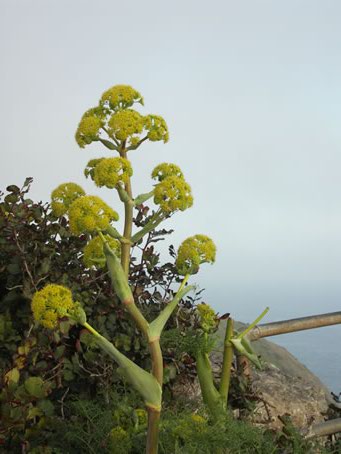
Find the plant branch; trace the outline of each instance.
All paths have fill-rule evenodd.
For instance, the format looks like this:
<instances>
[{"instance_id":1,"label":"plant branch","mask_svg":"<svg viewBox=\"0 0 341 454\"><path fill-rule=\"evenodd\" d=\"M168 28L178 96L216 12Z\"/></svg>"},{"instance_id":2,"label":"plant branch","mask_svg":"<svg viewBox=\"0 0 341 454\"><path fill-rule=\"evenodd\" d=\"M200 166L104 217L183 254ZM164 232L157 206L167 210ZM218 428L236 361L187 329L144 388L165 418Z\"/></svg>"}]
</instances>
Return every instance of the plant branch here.
<instances>
[{"instance_id":1,"label":"plant branch","mask_svg":"<svg viewBox=\"0 0 341 454\"><path fill-rule=\"evenodd\" d=\"M233 357L233 346L230 340L233 335L233 321L230 317L227 321L225 334L223 359L222 372L219 392L222 397L224 406L227 406L227 402L230 382L231 370L232 363Z\"/></svg>"},{"instance_id":2,"label":"plant branch","mask_svg":"<svg viewBox=\"0 0 341 454\"><path fill-rule=\"evenodd\" d=\"M131 181L130 176L124 186L125 191L130 199L124 202L125 212L124 230L123 237L130 242L122 243L121 248L121 263L126 277L128 278L129 274L130 256L131 245L130 241L132 236L133 208L134 206L132 194ZM127 155L125 147L125 142L122 142L120 153L121 158L127 158Z\"/></svg>"},{"instance_id":3,"label":"plant branch","mask_svg":"<svg viewBox=\"0 0 341 454\"><path fill-rule=\"evenodd\" d=\"M162 212L158 211L151 217L151 218L147 224L139 231L132 236L131 239L132 243L136 243L141 239L148 233L157 227L165 218L164 214Z\"/></svg>"}]
</instances>

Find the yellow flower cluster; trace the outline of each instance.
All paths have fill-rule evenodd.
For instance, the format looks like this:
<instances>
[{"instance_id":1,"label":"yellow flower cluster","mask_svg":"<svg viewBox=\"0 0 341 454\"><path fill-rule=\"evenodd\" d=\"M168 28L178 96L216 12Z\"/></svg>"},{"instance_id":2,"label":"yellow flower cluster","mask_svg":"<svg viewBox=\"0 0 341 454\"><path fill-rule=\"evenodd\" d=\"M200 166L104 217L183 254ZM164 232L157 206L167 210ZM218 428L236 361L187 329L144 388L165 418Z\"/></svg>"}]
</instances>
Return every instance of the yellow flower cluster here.
<instances>
[{"instance_id":1,"label":"yellow flower cluster","mask_svg":"<svg viewBox=\"0 0 341 454\"><path fill-rule=\"evenodd\" d=\"M117 213L100 198L97 196L82 196L75 200L70 206L69 211L70 228L72 232L77 235L83 233L94 233L97 229L101 230L105 230L109 225L111 221L117 221L119 217Z\"/></svg>"},{"instance_id":2,"label":"yellow flower cluster","mask_svg":"<svg viewBox=\"0 0 341 454\"><path fill-rule=\"evenodd\" d=\"M128 85L117 85L112 87L103 94L101 98L98 106L88 110L83 116L79 124L76 134L76 140L79 146L83 148L94 141L102 140L107 147L117 151L119 146L118 142L125 141L128 148L135 149L147 138L151 141L163 141L166 143L169 139L169 135L167 125L165 121L161 116L155 115L151 115L143 116L135 110L131 109L135 102L143 105L143 99L140 93ZM106 140L100 136L101 131L105 131L113 142Z\"/></svg>"},{"instance_id":3,"label":"yellow flower cluster","mask_svg":"<svg viewBox=\"0 0 341 454\"><path fill-rule=\"evenodd\" d=\"M161 163L154 168L152 172L152 178L157 180L160 182L164 180L166 178L171 176L175 176L180 178L184 178L184 176L181 170L177 165L170 163Z\"/></svg>"},{"instance_id":4,"label":"yellow flower cluster","mask_svg":"<svg viewBox=\"0 0 341 454\"><path fill-rule=\"evenodd\" d=\"M207 422L204 417L201 416L195 413L192 413L191 416L192 421L199 424L206 424Z\"/></svg>"},{"instance_id":5,"label":"yellow flower cluster","mask_svg":"<svg viewBox=\"0 0 341 454\"><path fill-rule=\"evenodd\" d=\"M172 429L173 433L181 440L188 442L189 447L192 440L199 436L202 437L206 434L208 434L209 428L205 419L200 416L196 414L191 414L178 419L174 425Z\"/></svg>"},{"instance_id":6,"label":"yellow flower cluster","mask_svg":"<svg viewBox=\"0 0 341 454\"><path fill-rule=\"evenodd\" d=\"M98 108L94 108L88 110L82 117L77 129L75 136L76 141L81 148L83 148L94 141L98 140L101 127L103 126L103 121L105 116L104 112Z\"/></svg>"},{"instance_id":7,"label":"yellow flower cluster","mask_svg":"<svg viewBox=\"0 0 341 454\"><path fill-rule=\"evenodd\" d=\"M200 325L202 329L206 332L208 332L217 326L217 317L215 312L209 305L202 303L197 306L197 309L199 313L200 317Z\"/></svg>"},{"instance_id":8,"label":"yellow flower cluster","mask_svg":"<svg viewBox=\"0 0 341 454\"><path fill-rule=\"evenodd\" d=\"M161 210L166 214L170 214L178 210L183 211L193 205L193 198L191 192L191 188L182 177L175 176L170 176L164 179L159 183L156 186L154 190L154 203L160 206Z\"/></svg>"},{"instance_id":9,"label":"yellow flower cluster","mask_svg":"<svg viewBox=\"0 0 341 454\"><path fill-rule=\"evenodd\" d=\"M147 422L148 416L146 410L140 408L136 408L138 409L135 409L134 413L139 425L143 425L147 424Z\"/></svg>"},{"instance_id":10,"label":"yellow flower cluster","mask_svg":"<svg viewBox=\"0 0 341 454\"><path fill-rule=\"evenodd\" d=\"M126 184L133 171L130 163L127 159L119 157L112 158L98 159L99 162L94 166L93 179L96 185L100 187L105 186L111 189L116 187L120 183Z\"/></svg>"},{"instance_id":11,"label":"yellow flower cluster","mask_svg":"<svg viewBox=\"0 0 341 454\"><path fill-rule=\"evenodd\" d=\"M84 174L87 179L88 177L89 175L93 181L94 179L94 170L97 165L103 160L107 158L95 158L97 159L92 159L89 161L88 162L84 170Z\"/></svg>"},{"instance_id":12,"label":"yellow flower cluster","mask_svg":"<svg viewBox=\"0 0 341 454\"><path fill-rule=\"evenodd\" d=\"M105 261L105 256L103 246L103 242L99 236L96 236L88 242L83 251L84 252L83 259L85 266L89 268L94 265L98 268L104 267ZM110 235L104 235L110 247L115 253L118 256L120 256L121 250L121 246L119 241L109 236Z\"/></svg>"},{"instance_id":13,"label":"yellow flower cluster","mask_svg":"<svg viewBox=\"0 0 341 454\"><path fill-rule=\"evenodd\" d=\"M67 316L74 309L75 305L73 301L71 292L68 288L54 284L50 284L35 293L32 299L31 306L34 318L38 322L43 326L47 328L52 329L57 326L58 319Z\"/></svg>"},{"instance_id":14,"label":"yellow flower cluster","mask_svg":"<svg viewBox=\"0 0 341 454\"><path fill-rule=\"evenodd\" d=\"M70 205L79 197L85 195L85 191L78 185L74 183L65 183L60 185L52 192L51 197L51 202L52 200L51 206L53 213L58 217L62 216L67 212Z\"/></svg>"},{"instance_id":15,"label":"yellow flower cluster","mask_svg":"<svg viewBox=\"0 0 341 454\"><path fill-rule=\"evenodd\" d=\"M145 127L148 131L148 139L151 141L162 141L166 144L169 140L169 134L167 125L165 121L161 116L153 115L147 115L145 118Z\"/></svg>"},{"instance_id":16,"label":"yellow flower cluster","mask_svg":"<svg viewBox=\"0 0 341 454\"><path fill-rule=\"evenodd\" d=\"M176 265L178 271L180 275L193 274L198 272L200 264L207 262L208 263L212 263L215 261L216 249L214 242L208 237L204 235L195 235L195 236L187 238L179 247L177 256Z\"/></svg>"},{"instance_id":17,"label":"yellow flower cluster","mask_svg":"<svg viewBox=\"0 0 341 454\"><path fill-rule=\"evenodd\" d=\"M129 435L128 435L127 431L120 426L116 426L118 427L114 427L110 432L110 437L112 442L116 443L120 443L128 438Z\"/></svg>"},{"instance_id":18,"label":"yellow flower cluster","mask_svg":"<svg viewBox=\"0 0 341 454\"><path fill-rule=\"evenodd\" d=\"M138 139L138 135L142 133L144 129L145 123L145 118L140 114L138 112L131 109L120 111L112 115L108 122L109 132L119 140L123 141L129 139Z\"/></svg>"},{"instance_id":19,"label":"yellow flower cluster","mask_svg":"<svg viewBox=\"0 0 341 454\"><path fill-rule=\"evenodd\" d=\"M116 110L125 109L131 107L135 103L139 103L143 105L143 99L140 93L134 89L130 86L126 85L116 85L104 92L101 98L100 102L103 104L108 104L111 110Z\"/></svg>"}]
</instances>

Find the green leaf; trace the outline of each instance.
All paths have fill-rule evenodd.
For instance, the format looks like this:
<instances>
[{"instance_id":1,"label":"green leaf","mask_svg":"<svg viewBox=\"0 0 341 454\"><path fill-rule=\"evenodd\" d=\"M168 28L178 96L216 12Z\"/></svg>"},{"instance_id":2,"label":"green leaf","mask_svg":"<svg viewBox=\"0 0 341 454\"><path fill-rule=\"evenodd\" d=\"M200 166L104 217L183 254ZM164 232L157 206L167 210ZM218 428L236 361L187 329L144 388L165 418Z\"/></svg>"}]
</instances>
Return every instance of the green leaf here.
<instances>
[{"instance_id":1,"label":"green leaf","mask_svg":"<svg viewBox=\"0 0 341 454\"><path fill-rule=\"evenodd\" d=\"M54 407L53 403L49 400L45 399L41 400L40 400L37 405L42 412L47 416L52 416L54 412Z\"/></svg>"},{"instance_id":2,"label":"green leaf","mask_svg":"<svg viewBox=\"0 0 341 454\"><path fill-rule=\"evenodd\" d=\"M18 187L15 185L11 185L9 186L5 189L9 192L15 193L19 193L20 191L19 187Z\"/></svg>"},{"instance_id":3,"label":"green leaf","mask_svg":"<svg viewBox=\"0 0 341 454\"><path fill-rule=\"evenodd\" d=\"M28 186L29 185L33 182L33 178L32 177L28 177L25 179L24 186Z\"/></svg>"},{"instance_id":4,"label":"green leaf","mask_svg":"<svg viewBox=\"0 0 341 454\"><path fill-rule=\"evenodd\" d=\"M56 359L60 359L63 355L65 352L65 346L63 345L58 346L55 350L55 357Z\"/></svg>"},{"instance_id":5,"label":"green leaf","mask_svg":"<svg viewBox=\"0 0 341 454\"><path fill-rule=\"evenodd\" d=\"M6 373L4 378L6 384L14 383L18 383L20 377L20 373L18 369L17 368L13 368L13 369Z\"/></svg>"},{"instance_id":6,"label":"green leaf","mask_svg":"<svg viewBox=\"0 0 341 454\"><path fill-rule=\"evenodd\" d=\"M18 200L18 196L15 194L9 194L4 198L6 199L4 199L7 203L12 204L16 203Z\"/></svg>"},{"instance_id":7,"label":"green leaf","mask_svg":"<svg viewBox=\"0 0 341 454\"><path fill-rule=\"evenodd\" d=\"M68 334L69 331L71 327L71 324L69 320L65 321L61 321L59 327L60 328L60 332L65 335Z\"/></svg>"},{"instance_id":8,"label":"green leaf","mask_svg":"<svg viewBox=\"0 0 341 454\"><path fill-rule=\"evenodd\" d=\"M48 393L44 381L39 377L30 377L25 381L24 385L27 392L29 394L37 398L41 398L46 397Z\"/></svg>"},{"instance_id":9,"label":"green leaf","mask_svg":"<svg viewBox=\"0 0 341 454\"><path fill-rule=\"evenodd\" d=\"M37 398L38 399L42 399L42 398L47 396L48 394L49 388L42 378L38 377L31 377L26 380L24 384L26 392L32 396Z\"/></svg>"},{"instance_id":10,"label":"green leaf","mask_svg":"<svg viewBox=\"0 0 341 454\"><path fill-rule=\"evenodd\" d=\"M7 271L11 274L19 274L21 273L21 269L19 265L16 263L12 263L7 266Z\"/></svg>"},{"instance_id":11,"label":"green leaf","mask_svg":"<svg viewBox=\"0 0 341 454\"><path fill-rule=\"evenodd\" d=\"M42 260L40 268L40 273L43 274L47 274L50 268L50 264L51 262L50 257L46 257Z\"/></svg>"},{"instance_id":12,"label":"green leaf","mask_svg":"<svg viewBox=\"0 0 341 454\"><path fill-rule=\"evenodd\" d=\"M73 380L75 376L71 370L66 369L66 370L63 371L63 374L64 380L68 381L72 381Z\"/></svg>"},{"instance_id":13,"label":"green leaf","mask_svg":"<svg viewBox=\"0 0 341 454\"><path fill-rule=\"evenodd\" d=\"M39 408L35 407L31 407L28 412L27 417L26 419L28 420L33 419L38 416L40 416L39 417L43 415L42 411Z\"/></svg>"}]
</instances>

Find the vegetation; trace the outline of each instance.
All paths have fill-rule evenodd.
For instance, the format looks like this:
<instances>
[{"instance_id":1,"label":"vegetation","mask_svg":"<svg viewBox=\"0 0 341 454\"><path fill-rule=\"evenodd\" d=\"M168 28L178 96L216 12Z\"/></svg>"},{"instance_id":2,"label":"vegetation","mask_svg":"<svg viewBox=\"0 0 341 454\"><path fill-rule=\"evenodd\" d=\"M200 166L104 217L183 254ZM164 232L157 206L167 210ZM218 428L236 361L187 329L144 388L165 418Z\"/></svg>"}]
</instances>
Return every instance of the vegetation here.
<instances>
[{"instance_id":1,"label":"vegetation","mask_svg":"<svg viewBox=\"0 0 341 454\"><path fill-rule=\"evenodd\" d=\"M59 185L52 193L51 205L33 202L27 195L33 179L27 178L22 188L10 185L0 201L0 261L1 275L0 312L0 366L2 370L0 447L4 452L33 453L122 452L143 453L146 438L147 453L210 453L243 453L310 452L311 446L297 435L265 433L243 421L235 420L227 408L234 351L238 351L259 366L259 361L244 338L251 326L242 333L236 333L229 318L225 335L223 368L218 384L213 377L209 356L220 319L209 306L201 301L201 292L188 282L204 262L214 263L216 250L212 240L200 233L183 241L176 254L173 246L169 248L170 262L162 264L154 245L172 232L158 227L175 213L191 207L193 200L190 187L178 165L163 162L152 171L154 189L133 197L131 181L133 169L127 155L147 141L169 141L167 126L162 116L144 115L131 108L136 104L144 105L141 95L131 87L119 85L105 91L98 104L83 115L76 133L76 141L81 148L98 141L117 156L89 160L84 172L97 186L116 190L124 212L124 229L121 234L114 226L119 214L97 196L89 195L78 185L69 182ZM172 395L173 380L179 375L192 377L198 374L204 404L174 402ZM157 207L153 212L145 205L150 198ZM160 422L161 405L165 411Z\"/></svg>"}]
</instances>

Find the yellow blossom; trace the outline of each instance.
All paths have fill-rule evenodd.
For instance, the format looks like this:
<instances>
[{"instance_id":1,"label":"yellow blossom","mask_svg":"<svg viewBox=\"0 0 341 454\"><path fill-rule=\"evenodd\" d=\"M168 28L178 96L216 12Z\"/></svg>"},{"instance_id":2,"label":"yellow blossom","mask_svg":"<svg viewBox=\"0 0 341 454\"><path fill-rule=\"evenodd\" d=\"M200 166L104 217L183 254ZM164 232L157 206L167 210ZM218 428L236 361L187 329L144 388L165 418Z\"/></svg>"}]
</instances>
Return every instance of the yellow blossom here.
<instances>
[{"instance_id":1,"label":"yellow blossom","mask_svg":"<svg viewBox=\"0 0 341 454\"><path fill-rule=\"evenodd\" d=\"M169 176L156 185L154 192L154 203L160 206L160 207L164 213L169 214L178 210L184 211L186 209L192 206L193 202L193 198L191 193L191 189L189 185L183 178L176 176Z\"/></svg>"},{"instance_id":2,"label":"yellow blossom","mask_svg":"<svg viewBox=\"0 0 341 454\"><path fill-rule=\"evenodd\" d=\"M103 243L102 239L98 236L96 236L88 242L83 251L84 252L83 259L85 266L89 268L94 265L99 268L105 265L105 256L103 248ZM121 245L119 241L115 239L108 235L104 235L110 247L115 253L118 256L120 256L121 249Z\"/></svg>"},{"instance_id":3,"label":"yellow blossom","mask_svg":"<svg viewBox=\"0 0 341 454\"><path fill-rule=\"evenodd\" d=\"M60 185L52 192L51 197L52 202L51 207L54 214L59 217L63 215L67 212L70 205L79 197L85 195L85 191L78 185L74 183L65 183Z\"/></svg>"},{"instance_id":4,"label":"yellow blossom","mask_svg":"<svg viewBox=\"0 0 341 454\"><path fill-rule=\"evenodd\" d=\"M139 103L143 105L143 99L140 93L130 86L128 85L115 85L103 93L100 102L105 105L107 104L112 110L116 110L129 108L135 103Z\"/></svg>"},{"instance_id":5,"label":"yellow blossom","mask_svg":"<svg viewBox=\"0 0 341 454\"><path fill-rule=\"evenodd\" d=\"M208 263L212 263L215 261L216 249L214 242L207 236L198 234L183 241L178 250L176 265L178 272L183 275L190 274L195 274L199 269L200 264L207 262Z\"/></svg>"},{"instance_id":6,"label":"yellow blossom","mask_svg":"<svg viewBox=\"0 0 341 454\"><path fill-rule=\"evenodd\" d=\"M105 158L95 158L97 159L92 159L89 161L88 162L84 170L84 174L87 179L88 177L89 175L93 181L94 177L94 170L97 165L104 159L107 159Z\"/></svg>"},{"instance_id":7,"label":"yellow blossom","mask_svg":"<svg viewBox=\"0 0 341 454\"><path fill-rule=\"evenodd\" d=\"M109 158L98 160L100 161L94 168L94 180L96 185L100 187L105 186L108 188L114 188L120 183L126 184L133 171L130 163L127 159L119 157L115 157L113 158Z\"/></svg>"},{"instance_id":8,"label":"yellow blossom","mask_svg":"<svg viewBox=\"0 0 341 454\"><path fill-rule=\"evenodd\" d=\"M145 126L148 131L148 139L151 141L161 141L161 140L165 143L167 143L169 139L169 134L167 125L165 121L161 116L155 115L147 115L145 118Z\"/></svg>"},{"instance_id":9,"label":"yellow blossom","mask_svg":"<svg viewBox=\"0 0 341 454\"><path fill-rule=\"evenodd\" d=\"M148 422L147 421L148 416L146 410L139 408L134 411L134 412L139 425L144 425Z\"/></svg>"},{"instance_id":10,"label":"yellow blossom","mask_svg":"<svg viewBox=\"0 0 341 454\"><path fill-rule=\"evenodd\" d=\"M105 115L103 111L99 108L94 108L89 110L83 115L81 120L78 126L75 136L76 141L81 148L83 148L94 141L98 140L100 132L101 127L103 126L103 122Z\"/></svg>"},{"instance_id":11,"label":"yellow blossom","mask_svg":"<svg viewBox=\"0 0 341 454\"><path fill-rule=\"evenodd\" d=\"M105 230L109 225L111 221L118 221L118 214L100 198L96 196L82 196L75 200L70 206L69 211L70 228L73 233L77 235L83 233L94 233L97 229L101 230Z\"/></svg>"},{"instance_id":12,"label":"yellow blossom","mask_svg":"<svg viewBox=\"0 0 341 454\"><path fill-rule=\"evenodd\" d=\"M154 168L151 175L153 179L157 179L160 182L164 180L166 178L170 176L176 176L180 178L184 178L183 174L181 170L177 165L170 163L161 163Z\"/></svg>"},{"instance_id":13,"label":"yellow blossom","mask_svg":"<svg viewBox=\"0 0 341 454\"><path fill-rule=\"evenodd\" d=\"M113 135L117 140L122 141L130 139L136 140L136 136L140 135L144 131L145 120L143 116L136 111L131 109L126 109L113 114L109 120L108 125L109 133Z\"/></svg>"},{"instance_id":14,"label":"yellow blossom","mask_svg":"<svg viewBox=\"0 0 341 454\"><path fill-rule=\"evenodd\" d=\"M200 316L200 325L203 330L207 332L209 332L209 331L217 326L217 317L215 312L209 305L202 303L197 306L197 309Z\"/></svg>"},{"instance_id":15,"label":"yellow blossom","mask_svg":"<svg viewBox=\"0 0 341 454\"><path fill-rule=\"evenodd\" d=\"M56 284L49 284L41 290L36 292L33 296L31 306L34 318L38 322L43 326L50 329L56 327L58 318L66 317L74 307L71 291L67 288Z\"/></svg>"}]
</instances>

